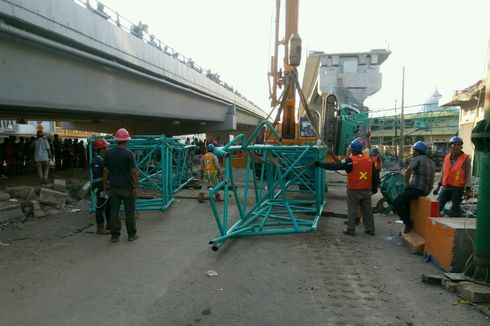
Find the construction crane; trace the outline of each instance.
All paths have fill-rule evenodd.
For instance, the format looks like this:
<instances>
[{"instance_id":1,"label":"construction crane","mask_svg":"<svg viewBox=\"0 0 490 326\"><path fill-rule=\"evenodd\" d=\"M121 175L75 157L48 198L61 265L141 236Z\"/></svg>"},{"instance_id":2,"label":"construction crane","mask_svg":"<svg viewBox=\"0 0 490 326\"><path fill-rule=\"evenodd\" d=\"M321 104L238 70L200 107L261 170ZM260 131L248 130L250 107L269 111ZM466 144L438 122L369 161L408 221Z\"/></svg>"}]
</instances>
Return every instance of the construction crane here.
<instances>
[{"instance_id":1,"label":"construction crane","mask_svg":"<svg viewBox=\"0 0 490 326\"><path fill-rule=\"evenodd\" d=\"M270 97L273 110L277 109L274 124L277 130L282 135L282 144L291 145L310 144L314 143L326 145L331 148L335 147L337 119L337 102L334 94L324 94L323 103L321 111L308 110L308 105L298 80L298 73L297 69L301 62L302 43L298 32L299 0L276 0L276 11L274 45L274 53L271 59L271 69L269 73ZM266 143L276 143L275 139L270 133L265 135ZM301 101L301 113L306 116L300 117L296 99L298 93ZM280 37L282 15L284 16L283 37ZM282 67L279 67L279 59L281 53L283 57ZM278 96L278 90L282 90L282 94ZM281 8L282 2L285 2L285 7Z\"/></svg>"}]
</instances>

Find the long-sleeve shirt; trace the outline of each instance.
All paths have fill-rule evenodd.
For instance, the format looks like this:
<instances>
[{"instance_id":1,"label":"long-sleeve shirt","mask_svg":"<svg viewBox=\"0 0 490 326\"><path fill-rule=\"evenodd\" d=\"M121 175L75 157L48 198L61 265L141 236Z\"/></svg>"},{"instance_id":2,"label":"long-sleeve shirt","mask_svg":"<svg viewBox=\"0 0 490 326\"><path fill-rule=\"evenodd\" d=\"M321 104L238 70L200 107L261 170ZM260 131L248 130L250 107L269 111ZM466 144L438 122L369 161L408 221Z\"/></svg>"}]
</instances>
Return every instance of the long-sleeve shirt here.
<instances>
[{"instance_id":1,"label":"long-sleeve shirt","mask_svg":"<svg viewBox=\"0 0 490 326\"><path fill-rule=\"evenodd\" d=\"M344 170L348 173L352 172L353 168L353 162L351 158L347 158L337 163L320 163L319 167L320 167L327 170ZM372 168L372 187L378 187L380 183L379 176L377 175L375 166L373 161Z\"/></svg>"}]
</instances>

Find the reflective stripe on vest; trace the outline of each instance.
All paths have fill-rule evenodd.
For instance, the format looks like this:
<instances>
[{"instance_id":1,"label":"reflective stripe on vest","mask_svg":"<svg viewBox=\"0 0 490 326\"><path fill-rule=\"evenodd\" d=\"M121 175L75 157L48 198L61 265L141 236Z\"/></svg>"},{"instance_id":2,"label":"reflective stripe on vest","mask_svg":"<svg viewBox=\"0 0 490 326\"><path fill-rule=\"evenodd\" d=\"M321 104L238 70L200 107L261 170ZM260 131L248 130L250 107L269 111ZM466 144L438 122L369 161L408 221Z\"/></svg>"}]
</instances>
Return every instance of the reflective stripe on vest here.
<instances>
[{"instance_id":1,"label":"reflective stripe on vest","mask_svg":"<svg viewBox=\"0 0 490 326\"><path fill-rule=\"evenodd\" d=\"M214 154L212 153L207 153L203 155L204 172L211 173L215 172L217 171L214 163Z\"/></svg>"},{"instance_id":2,"label":"reflective stripe on vest","mask_svg":"<svg viewBox=\"0 0 490 326\"><path fill-rule=\"evenodd\" d=\"M372 184L372 167L373 163L371 158L367 156L359 155L352 155L351 158L353 162L353 170L349 173L347 173L347 177L348 181L347 188L361 190L370 189Z\"/></svg>"},{"instance_id":3,"label":"reflective stripe on vest","mask_svg":"<svg viewBox=\"0 0 490 326\"><path fill-rule=\"evenodd\" d=\"M449 185L455 187L464 187L466 183L466 174L464 168L463 170L463 165L467 158L468 154L463 153L457 157L452 165L450 159L451 153L446 155L444 159L443 166L443 178L442 183L444 186Z\"/></svg>"}]
</instances>

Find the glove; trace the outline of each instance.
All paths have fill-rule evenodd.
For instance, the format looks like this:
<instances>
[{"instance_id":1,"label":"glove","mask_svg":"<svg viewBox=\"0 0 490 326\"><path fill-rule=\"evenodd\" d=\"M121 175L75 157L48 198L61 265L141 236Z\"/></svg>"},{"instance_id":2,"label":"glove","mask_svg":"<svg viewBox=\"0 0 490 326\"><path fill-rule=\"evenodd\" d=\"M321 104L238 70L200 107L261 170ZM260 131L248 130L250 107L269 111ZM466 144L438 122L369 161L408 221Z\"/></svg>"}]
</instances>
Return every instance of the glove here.
<instances>
[{"instance_id":1,"label":"glove","mask_svg":"<svg viewBox=\"0 0 490 326\"><path fill-rule=\"evenodd\" d=\"M464 192L464 196L466 200L467 198L467 200L473 197L473 193L471 189L472 188L466 188Z\"/></svg>"},{"instance_id":2,"label":"glove","mask_svg":"<svg viewBox=\"0 0 490 326\"><path fill-rule=\"evenodd\" d=\"M371 192L373 195L377 193L378 191L377 187L372 187Z\"/></svg>"},{"instance_id":3,"label":"glove","mask_svg":"<svg viewBox=\"0 0 490 326\"><path fill-rule=\"evenodd\" d=\"M315 161L313 165L315 167L320 167L321 165L322 164L318 161Z\"/></svg>"}]
</instances>

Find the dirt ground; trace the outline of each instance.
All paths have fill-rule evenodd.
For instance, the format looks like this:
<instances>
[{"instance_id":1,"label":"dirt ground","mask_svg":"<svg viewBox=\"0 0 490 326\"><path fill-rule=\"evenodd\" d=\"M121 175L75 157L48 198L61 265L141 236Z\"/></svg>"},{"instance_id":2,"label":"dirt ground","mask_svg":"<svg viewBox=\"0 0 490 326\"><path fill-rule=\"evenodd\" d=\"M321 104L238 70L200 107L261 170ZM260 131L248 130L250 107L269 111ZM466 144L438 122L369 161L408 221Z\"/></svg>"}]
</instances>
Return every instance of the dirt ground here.
<instances>
[{"instance_id":1,"label":"dirt ground","mask_svg":"<svg viewBox=\"0 0 490 326\"><path fill-rule=\"evenodd\" d=\"M329 172L329 191L326 209L331 215L320 219L317 233L230 239L217 252L211 251L208 241L219 235L209 204L185 197L197 197L198 190L184 190L168 210L161 212L141 212L137 221L139 240L128 243L123 236L118 244L111 243L108 236L94 235L94 216L89 214L87 201L78 201L64 208L50 211L47 217L2 225L0 229L0 312L2 325L488 325L488 318L473 306L461 303L456 295L438 286L420 282L421 273L442 274L441 270L418 255L411 254L400 243L399 233L402 228L394 215L375 214L376 235L372 237L364 233L361 225L355 238L342 234L346 214L345 191L345 177ZM37 185L37 180L30 175L6 180L3 185L22 184ZM86 171L77 171L71 178L85 179ZM217 276L208 276L209 271L217 272Z\"/></svg>"}]
</instances>

